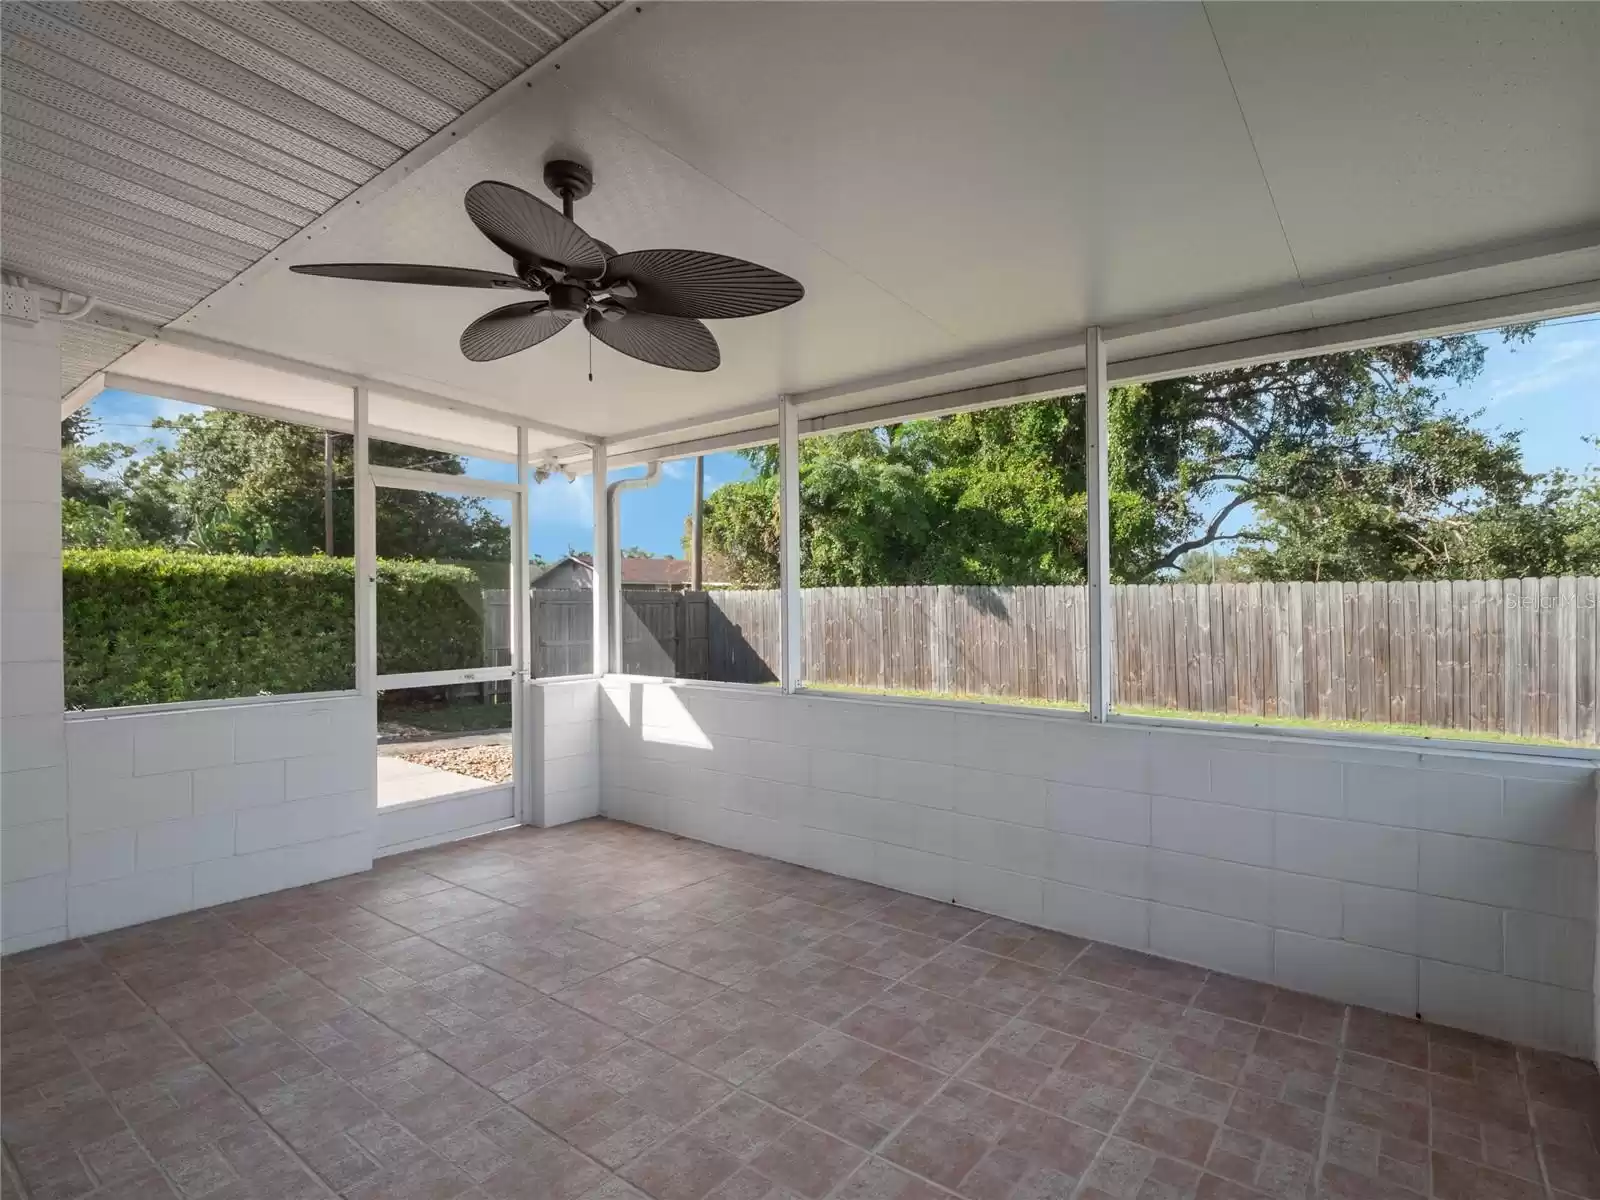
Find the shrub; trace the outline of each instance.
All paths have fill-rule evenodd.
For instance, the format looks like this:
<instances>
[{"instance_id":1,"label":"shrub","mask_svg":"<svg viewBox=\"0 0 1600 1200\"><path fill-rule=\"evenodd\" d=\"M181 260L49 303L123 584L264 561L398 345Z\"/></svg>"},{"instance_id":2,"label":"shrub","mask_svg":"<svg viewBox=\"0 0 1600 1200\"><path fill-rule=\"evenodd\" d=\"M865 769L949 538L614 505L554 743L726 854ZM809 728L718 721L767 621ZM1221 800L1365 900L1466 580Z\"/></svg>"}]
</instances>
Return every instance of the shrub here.
<instances>
[{"instance_id":1,"label":"shrub","mask_svg":"<svg viewBox=\"0 0 1600 1200\"><path fill-rule=\"evenodd\" d=\"M65 686L68 707L89 708L343 689L354 687L354 568L351 559L320 557L256 557L131 548L127 550L66 550L63 555ZM387 562L379 563L379 672L418 671L477 665L482 662L481 591L470 569L429 563Z\"/></svg>"}]
</instances>

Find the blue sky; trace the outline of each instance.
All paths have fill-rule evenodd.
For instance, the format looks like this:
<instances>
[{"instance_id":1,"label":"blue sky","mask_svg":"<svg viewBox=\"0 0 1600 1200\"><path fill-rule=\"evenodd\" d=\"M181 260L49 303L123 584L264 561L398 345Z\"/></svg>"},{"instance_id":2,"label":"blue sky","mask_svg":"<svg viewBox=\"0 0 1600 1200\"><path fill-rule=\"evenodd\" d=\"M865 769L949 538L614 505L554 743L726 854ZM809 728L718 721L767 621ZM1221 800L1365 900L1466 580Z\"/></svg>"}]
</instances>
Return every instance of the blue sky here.
<instances>
[{"instance_id":1,"label":"blue sky","mask_svg":"<svg viewBox=\"0 0 1600 1200\"><path fill-rule=\"evenodd\" d=\"M622 516L622 543L625 547L638 546L659 554L681 555L682 524L692 509L693 460L677 460L663 464L663 480L648 492L624 493ZM587 474L571 482L558 474L532 488L530 552L549 561L561 557L570 549L593 550L593 490ZM102 425L95 440L130 443L172 441L171 432L152 428L153 419L203 411L200 406L123 391L108 391L98 396L88 409ZM725 452L706 456L705 485L707 494L726 483L752 475L749 465L737 453ZM467 459L468 473L483 478L510 481L516 476L512 464L484 459ZM643 474L643 466L611 473L612 480Z\"/></svg>"},{"instance_id":2,"label":"blue sky","mask_svg":"<svg viewBox=\"0 0 1600 1200\"><path fill-rule=\"evenodd\" d=\"M1573 470L1600 465L1600 450L1580 438L1600 434L1600 314L1549 322L1526 344L1503 344L1495 331L1482 334L1488 348L1484 372L1469 386L1451 390L1448 403L1461 411L1483 410L1476 422L1487 428L1522 429L1525 461L1529 470L1542 471L1558 466ZM683 527L692 505L692 459L663 463L663 481L648 491L624 493L621 540L624 547L636 546L658 554L680 555ZM587 475L571 482L558 475L533 488L530 551L551 560L573 549L592 550L592 485ZM153 417L200 411L195 405L123 392L106 392L95 400L90 410L102 423L99 439L133 443L171 436L150 428ZM750 466L737 453L725 452L706 457L706 492L751 475ZM469 459L470 474L507 480L515 475L510 464ZM643 473L643 467L613 473L612 479ZM1242 509L1229 528L1237 528L1248 516Z\"/></svg>"},{"instance_id":3,"label":"blue sky","mask_svg":"<svg viewBox=\"0 0 1600 1200\"><path fill-rule=\"evenodd\" d=\"M1463 413L1479 413L1473 424L1486 429L1521 430L1524 465L1531 472L1543 472L1559 466L1574 471L1600 466L1600 450L1581 438L1600 436L1600 314L1548 321L1525 343L1504 343L1496 330L1486 331L1480 335L1487 349L1484 370L1467 386L1445 388L1447 406ZM1243 505L1223 525L1223 532L1237 532L1252 520L1251 505ZM1226 502L1231 493L1222 491L1213 496L1203 512L1208 517ZM1221 543L1217 553L1225 553L1229 543Z\"/></svg>"}]
</instances>

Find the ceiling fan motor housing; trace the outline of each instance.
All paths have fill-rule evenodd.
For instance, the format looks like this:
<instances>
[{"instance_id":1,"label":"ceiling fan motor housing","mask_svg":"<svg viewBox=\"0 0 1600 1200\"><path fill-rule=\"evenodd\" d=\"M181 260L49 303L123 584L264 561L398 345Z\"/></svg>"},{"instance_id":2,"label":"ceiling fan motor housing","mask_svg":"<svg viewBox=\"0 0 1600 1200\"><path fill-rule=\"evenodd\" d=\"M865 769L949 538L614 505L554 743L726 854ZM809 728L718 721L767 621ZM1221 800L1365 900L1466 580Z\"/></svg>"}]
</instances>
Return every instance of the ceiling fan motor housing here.
<instances>
[{"instance_id":1,"label":"ceiling fan motor housing","mask_svg":"<svg viewBox=\"0 0 1600 1200\"><path fill-rule=\"evenodd\" d=\"M594 183L592 171L584 164L569 160L557 159L545 163L543 171L544 181L549 190L564 201L574 201L583 199L592 191Z\"/></svg>"},{"instance_id":2,"label":"ceiling fan motor housing","mask_svg":"<svg viewBox=\"0 0 1600 1200\"><path fill-rule=\"evenodd\" d=\"M549 311L553 314L574 319L583 316L588 306L589 294L587 289L577 284L569 283L553 283L548 288Z\"/></svg>"}]
</instances>

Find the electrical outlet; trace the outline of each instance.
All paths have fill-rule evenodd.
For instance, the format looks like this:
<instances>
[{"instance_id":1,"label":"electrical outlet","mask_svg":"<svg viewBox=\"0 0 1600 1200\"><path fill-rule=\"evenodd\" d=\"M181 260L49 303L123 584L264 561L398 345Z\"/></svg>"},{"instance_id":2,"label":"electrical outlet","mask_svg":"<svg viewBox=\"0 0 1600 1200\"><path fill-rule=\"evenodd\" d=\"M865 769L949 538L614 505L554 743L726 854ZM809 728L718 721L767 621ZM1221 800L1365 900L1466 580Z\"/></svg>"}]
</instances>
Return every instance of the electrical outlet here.
<instances>
[{"instance_id":1,"label":"electrical outlet","mask_svg":"<svg viewBox=\"0 0 1600 1200\"><path fill-rule=\"evenodd\" d=\"M7 285L3 289L3 306L0 306L0 316L36 323L40 318L40 308L38 295L29 289Z\"/></svg>"}]
</instances>

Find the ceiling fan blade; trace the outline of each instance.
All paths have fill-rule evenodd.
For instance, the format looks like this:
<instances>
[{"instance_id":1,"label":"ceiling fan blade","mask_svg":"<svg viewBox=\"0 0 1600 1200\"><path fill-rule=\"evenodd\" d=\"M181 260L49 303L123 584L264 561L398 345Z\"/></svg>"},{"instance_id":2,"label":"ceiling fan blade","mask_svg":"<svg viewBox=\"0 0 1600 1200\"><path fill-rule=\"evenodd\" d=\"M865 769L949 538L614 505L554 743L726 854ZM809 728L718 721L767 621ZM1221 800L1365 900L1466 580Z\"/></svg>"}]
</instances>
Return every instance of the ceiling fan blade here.
<instances>
[{"instance_id":1,"label":"ceiling fan blade","mask_svg":"<svg viewBox=\"0 0 1600 1200\"><path fill-rule=\"evenodd\" d=\"M572 277L597 281L605 270L606 256L597 243L573 221L524 190L500 181L481 181L467 191L464 203L469 217L484 235L512 257L524 261L533 259L562 266Z\"/></svg>"},{"instance_id":2,"label":"ceiling fan blade","mask_svg":"<svg viewBox=\"0 0 1600 1200\"><path fill-rule=\"evenodd\" d=\"M504 273L450 266L386 263L328 263L292 265L290 269L294 273L369 281L477 288L503 288L528 290L528 285L518 277Z\"/></svg>"},{"instance_id":3,"label":"ceiling fan blade","mask_svg":"<svg viewBox=\"0 0 1600 1200\"><path fill-rule=\"evenodd\" d=\"M508 305L490 312L471 323L463 332L460 339L460 347L466 358L477 362L493 361L532 347L555 335L570 323L570 318L551 313L547 301L539 300Z\"/></svg>"},{"instance_id":4,"label":"ceiling fan blade","mask_svg":"<svg viewBox=\"0 0 1600 1200\"><path fill-rule=\"evenodd\" d=\"M708 319L738 318L770 312L793 304L805 295L801 283L781 273L738 258L701 251L669 249L651 249L621 253L609 259L604 277L605 284L626 280L636 287L637 298L627 303L640 310L667 316Z\"/></svg>"},{"instance_id":5,"label":"ceiling fan blade","mask_svg":"<svg viewBox=\"0 0 1600 1200\"><path fill-rule=\"evenodd\" d=\"M697 320L631 311L617 320L607 320L592 309L585 317L585 326L595 337L618 352L650 364L684 371L703 372L714 370L720 363L720 350L710 330Z\"/></svg>"}]
</instances>

